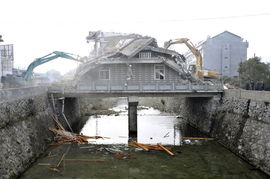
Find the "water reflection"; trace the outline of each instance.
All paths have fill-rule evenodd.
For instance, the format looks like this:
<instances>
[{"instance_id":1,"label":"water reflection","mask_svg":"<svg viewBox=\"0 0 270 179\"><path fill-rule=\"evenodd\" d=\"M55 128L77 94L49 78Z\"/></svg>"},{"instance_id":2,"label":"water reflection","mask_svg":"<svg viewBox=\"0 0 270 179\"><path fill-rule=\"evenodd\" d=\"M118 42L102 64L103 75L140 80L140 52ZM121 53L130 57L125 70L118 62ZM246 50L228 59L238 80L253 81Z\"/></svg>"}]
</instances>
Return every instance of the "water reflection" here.
<instances>
[{"instance_id":1,"label":"water reflection","mask_svg":"<svg viewBox=\"0 0 270 179\"><path fill-rule=\"evenodd\" d=\"M180 131L178 127L178 122L175 116L163 114L158 110L151 108L142 107L138 106L138 134L137 138L138 142L148 144L152 144L161 143L167 145L180 145ZM128 144L128 114L127 110L128 106L121 101L120 101L119 105L111 109L121 112L118 116L107 116L103 115L97 116L90 116L86 124L83 128L81 132L85 135L94 136L94 135L106 137L110 137L108 138L94 140L94 139L89 140L90 143L97 144Z\"/></svg>"}]
</instances>

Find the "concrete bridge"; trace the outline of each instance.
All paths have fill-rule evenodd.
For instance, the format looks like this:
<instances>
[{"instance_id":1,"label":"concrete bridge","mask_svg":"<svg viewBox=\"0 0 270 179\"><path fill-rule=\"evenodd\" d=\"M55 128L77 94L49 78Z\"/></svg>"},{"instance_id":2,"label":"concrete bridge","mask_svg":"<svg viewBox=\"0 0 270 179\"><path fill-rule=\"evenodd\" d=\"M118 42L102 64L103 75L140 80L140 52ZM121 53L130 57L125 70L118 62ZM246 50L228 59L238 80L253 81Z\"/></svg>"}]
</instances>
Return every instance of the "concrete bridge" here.
<instances>
[{"instance_id":1,"label":"concrete bridge","mask_svg":"<svg viewBox=\"0 0 270 179\"><path fill-rule=\"evenodd\" d=\"M191 97L212 97L223 92L223 88L222 88L221 84L213 85L206 85L208 84L200 85L194 85L189 84L185 85L182 85L181 88L162 88L157 85L153 89L133 88L125 88L116 90L116 89L108 87L104 88L87 89L83 88L74 88L70 86L53 86L48 88L48 93L58 97L127 97L131 96L146 97L172 97L176 96Z\"/></svg>"},{"instance_id":2,"label":"concrete bridge","mask_svg":"<svg viewBox=\"0 0 270 179\"><path fill-rule=\"evenodd\" d=\"M138 88L141 90L133 90L129 88L125 88L124 90L112 90L109 88L105 88L108 90L83 90L81 89L62 86L56 86L48 88L48 93L51 98L52 99L62 98L64 104L64 98L90 97L98 98L115 97L128 97L128 106L129 134L133 136L137 136L137 107L139 102L137 97L177 97L181 96L186 97L204 97L208 98L217 95L221 94L223 91L220 86L216 85L217 86L201 85L192 85L191 84L182 87L182 90L178 89L165 90L162 88L156 87L157 90L142 90L142 88ZM60 112L63 109L59 109Z\"/></svg>"}]
</instances>

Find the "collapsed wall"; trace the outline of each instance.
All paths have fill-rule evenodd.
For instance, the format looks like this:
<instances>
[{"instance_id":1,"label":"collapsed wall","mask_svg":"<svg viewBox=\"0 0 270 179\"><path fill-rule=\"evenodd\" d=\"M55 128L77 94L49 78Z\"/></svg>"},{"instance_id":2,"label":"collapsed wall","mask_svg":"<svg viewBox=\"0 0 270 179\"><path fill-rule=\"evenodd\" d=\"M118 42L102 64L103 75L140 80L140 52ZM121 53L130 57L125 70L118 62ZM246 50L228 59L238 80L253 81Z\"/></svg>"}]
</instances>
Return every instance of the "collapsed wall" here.
<instances>
[{"instance_id":1,"label":"collapsed wall","mask_svg":"<svg viewBox=\"0 0 270 179\"><path fill-rule=\"evenodd\" d=\"M0 178L14 178L20 175L39 155L43 153L48 146L46 139L52 137L52 133L48 129L48 127L55 127L52 118L51 120L52 111L48 103L47 94L47 87L33 87L31 88L12 89L6 90L0 90L0 150L1 148L0 157Z\"/></svg>"},{"instance_id":2,"label":"collapsed wall","mask_svg":"<svg viewBox=\"0 0 270 179\"><path fill-rule=\"evenodd\" d=\"M208 134L213 137L217 138L219 142L223 144L233 152L241 156L251 164L269 174L270 174L270 110L269 105L270 93L268 92L251 91L241 90L226 90L223 97L205 98L186 98L182 104L180 110L184 117L189 123L203 132Z\"/></svg>"}]
</instances>

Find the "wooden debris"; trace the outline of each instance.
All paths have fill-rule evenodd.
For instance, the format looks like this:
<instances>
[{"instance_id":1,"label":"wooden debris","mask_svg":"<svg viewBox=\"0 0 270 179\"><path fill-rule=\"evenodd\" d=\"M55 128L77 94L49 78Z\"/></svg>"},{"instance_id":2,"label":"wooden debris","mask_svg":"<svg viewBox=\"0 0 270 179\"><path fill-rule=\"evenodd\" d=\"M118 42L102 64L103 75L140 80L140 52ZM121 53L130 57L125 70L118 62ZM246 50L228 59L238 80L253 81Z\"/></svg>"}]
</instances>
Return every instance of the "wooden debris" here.
<instances>
[{"instance_id":1,"label":"wooden debris","mask_svg":"<svg viewBox=\"0 0 270 179\"><path fill-rule=\"evenodd\" d=\"M211 138L199 137L183 137L183 140L215 140L215 138Z\"/></svg>"},{"instance_id":2,"label":"wooden debris","mask_svg":"<svg viewBox=\"0 0 270 179\"><path fill-rule=\"evenodd\" d=\"M159 143L157 145L165 151L170 155L175 155L167 149Z\"/></svg>"},{"instance_id":3,"label":"wooden debris","mask_svg":"<svg viewBox=\"0 0 270 179\"><path fill-rule=\"evenodd\" d=\"M140 143L140 145L145 147L146 148L150 150L164 150L162 149L157 145L143 144ZM130 146L137 147L142 148L138 146L139 145L134 144L134 141L133 141L129 143ZM164 148L168 148L166 149L170 150L172 149L172 147L167 146Z\"/></svg>"},{"instance_id":4,"label":"wooden debris","mask_svg":"<svg viewBox=\"0 0 270 179\"><path fill-rule=\"evenodd\" d=\"M56 115L53 115L52 117L56 124L57 128L61 130L66 130L64 128L58 119Z\"/></svg>"},{"instance_id":5,"label":"wooden debris","mask_svg":"<svg viewBox=\"0 0 270 179\"><path fill-rule=\"evenodd\" d=\"M49 170L57 172L60 172L60 170L56 168L50 167L52 168L48 168Z\"/></svg>"},{"instance_id":6,"label":"wooden debris","mask_svg":"<svg viewBox=\"0 0 270 179\"><path fill-rule=\"evenodd\" d=\"M93 159L68 159L66 158L62 160L67 161L76 161L89 162L105 162L105 160Z\"/></svg>"},{"instance_id":7,"label":"wooden debris","mask_svg":"<svg viewBox=\"0 0 270 179\"><path fill-rule=\"evenodd\" d=\"M49 163L39 163L36 165L43 166L49 166L51 164Z\"/></svg>"},{"instance_id":8,"label":"wooden debris","mask_svg":"<svg viewBox=\"0 0 270 179\"><path fill-rule=\"evenodd\" d=\"M113 155L115 156L114 157L118 159L122 159L125 160L133 158L135 158L133 155L129 154L123 154L117 153Z\"/></svg>"},{"instance_id":9,"label":"wooden debris","mask_svg":"<svg viewBox=\"0 0 270 179\"><path fill-rule=\"evenodd\" d=\"M56 142L49 145L61 145L67 143L73 143L84 144L88 144L88 140L86 139L94 139L105 138L107 137L95 136L86 136L82 134L79 134L71 132L65 130L63 126L58 119L56 115L53 115L52 117L55 122L57 128L49 128L49 130L51 130L56 136L52 139Z\"/></svg>"},{"instance_id":10,"label":"wooden debris","mask_svg":"<svg viewBox=\"0 0 270 179\"><path fill-rule=\"evenodd\" d=\"M175 155L170 151L171 149L171 147L167 147L163 146L160 144L155 145L143 144L139 143L135 141L133 141L128 144L131 146L138 147L143 149L147 151L152 150L163 150L167 152L168 154L173 155Z\"/></svg>"},{"instance_id":11,"label":"wooden debris","mask_svg":"<svg viewBox=\"0 0 270 179\"><path fill-rule=\"evenodd\" d=\"M135 141L133 141L133 145L134 144L139 147L147 151L149 151L149 149L139 143L138 143Z\"/></svg>"},{"instance_id":12,"label":"wooden debris","mask_svg":"<svg viewBox=\"0 0 270 179\"><path fill-rule=\"evenodd\" d=\"M56 167L58 168L60 165L62 161L63 160L66 153L64 153L61 158Z\"/></svg>"}]
</instances>

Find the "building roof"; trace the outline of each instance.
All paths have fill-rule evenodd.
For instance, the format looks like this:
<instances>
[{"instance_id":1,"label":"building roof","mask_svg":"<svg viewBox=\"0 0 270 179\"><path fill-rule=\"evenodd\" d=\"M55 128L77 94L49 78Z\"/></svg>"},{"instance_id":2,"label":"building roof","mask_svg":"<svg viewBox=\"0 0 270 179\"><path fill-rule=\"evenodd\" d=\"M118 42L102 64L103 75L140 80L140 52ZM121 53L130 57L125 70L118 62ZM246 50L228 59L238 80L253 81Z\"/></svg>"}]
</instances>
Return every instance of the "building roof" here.
<instances>
[{"instance_id":1,"label":"building roof","mask_svg":"<svg viewBox=\"0 0 270 179\"><path fill-rule=\"evenodd\" d=\"M116 38L110 37L105 39L110 41L106 42L105 49L106 47L106 53L93 59L79 67L76 74L77 78L79 78L89 71L95 68L99 65L104 64L135 63L163 63L170 67L178 72L180 72L184 69L172 59L167 59L162 57L158 57L149 59L134 60L133 57L141 51L146 50L154 51L160 53L165 54L181 59L180 54L174 51L158 47L157 43L155 38L150 37L145 37L136 35L138 36L131 36L131 38L127 38L125 37L121 39L118 35Z\"/></svg>"},{"instance_id":2,"label":"building roof","mask_svg":"<svg viewBox=\"0 0 270 179\"><path fill-rule=\"evenodd\" d=\"M128 57L129 58L131 58L135 56L136 54L147 46L151 44L151 43L155 41L155 39L153 38L137 38L139 39L135 39L128 44L122 48L121 48L119 52L124 55Z\"/></svg>"},{"instance_id":3,"label":"building roof","mask_svg":"<svg viewBox=\"0 0 270 179\"><path fill-rule=\"evenodd\" d=\"M212 39L215 38L219 37L221 35L225 34L229 34L238 38L242 39L243 38L239 36L226 30L226 31L223 32L212 37Z\"/></svg>"}]
</instances>

